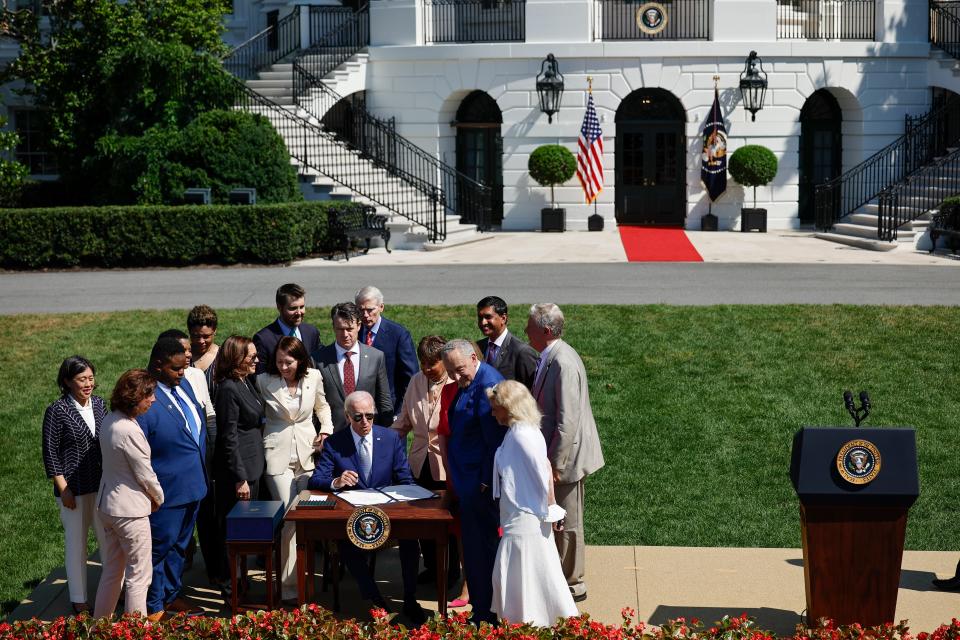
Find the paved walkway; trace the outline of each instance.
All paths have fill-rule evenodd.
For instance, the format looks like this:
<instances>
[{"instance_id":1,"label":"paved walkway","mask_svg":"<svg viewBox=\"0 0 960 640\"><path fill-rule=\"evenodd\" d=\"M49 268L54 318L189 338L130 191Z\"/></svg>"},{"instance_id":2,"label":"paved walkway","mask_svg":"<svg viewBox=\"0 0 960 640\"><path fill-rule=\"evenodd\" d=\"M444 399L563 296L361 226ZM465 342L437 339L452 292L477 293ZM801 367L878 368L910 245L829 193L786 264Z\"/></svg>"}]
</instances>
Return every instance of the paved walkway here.
<instances>
[{"instance_id":1,"label":"paved walkway","mask_svg":"<svg viewBox=\"0 0 960 640\"><path fill-rule=\"evenodd\" d=\"M641 619L656 624L678 616L697 617L709 624L726 614L738 615L744 611L757 619L759 627L790 636L805 610L802 552L798 549L595 546L586 549L588 599L579 605L580 610L603 622L618 624L622 607L633 606ZM896 619L908 619L914 631L933 631L940 623L947 623L960 612L960 594L933 590L930 579L951 573L957 562L957 552L905 551ZM39 618L47 621L70 612L63 568L53 571L9 617L13 619ZM187 597L214 615L227 615L218 592L207 587L199 553L196 564L185 580ZM396 548L382 553L377 564L377 579L386 599L401 608L399 559ZM366 617L352 578L344 578L341 592L344 617ZM435 591L429 587L421 588L421 605L436 611ZM95 557L90 562L91 601L99 576L99 564ZM318 604L332 607L332 594L318 591ZM255 579L253 589L261 589Z\"/></svg>"}]
</instances>

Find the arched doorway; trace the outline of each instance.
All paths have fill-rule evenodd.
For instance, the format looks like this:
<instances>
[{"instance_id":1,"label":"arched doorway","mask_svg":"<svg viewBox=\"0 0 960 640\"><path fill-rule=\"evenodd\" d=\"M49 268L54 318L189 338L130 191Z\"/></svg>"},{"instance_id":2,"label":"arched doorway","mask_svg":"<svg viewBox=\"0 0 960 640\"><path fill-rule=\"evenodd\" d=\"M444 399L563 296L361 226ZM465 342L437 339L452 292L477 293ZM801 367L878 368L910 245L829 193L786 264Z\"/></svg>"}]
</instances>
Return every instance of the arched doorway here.
<instances>
[{"instance_id":1,"label":"arched doorway","mask_svg":"<svg viewBox=\"0 0 960 640\"><path fill-rule=\"evenodd\" d=\"M477 90L464 97L456 114L455 125L457 129L456 144L456 169L471 178L490 186L492 190L491 223L497 225L502 223L503 213L502 140L501 136L502 114L495 100L483 91ZM470 217L475 213L471 207L459 206L458 211L461 215L462 223L476 223L480 221Z\"/></svg>"},{"instance_id":2,"label":"arched doorway","mask_svg":"<svg viewBox=\"0 0 960 640\"><path fill-rule=\"evenodd\" d=\"M801 132L800 137L799 188L799 216L801 224L812 224L815 219L815 190L816 186L842 174L842 110L836 98L826 89L820 89L812 94L805 102L800 115Z\"/></svg>"},{"instance_id":3,"label":"arched doorway","mask_svg":"<svg viewBox=\"0 0 960 640\"><path fill-rule=\"evenodd\" d=\"M686 114L680 101L667 90L650 88L633 91L620 105L616 114L615 171L615 208L617 223L624 224L671 226L683 226L686 214L686 182L684 125L686 121Z\"/></svg>"}]
</instances>

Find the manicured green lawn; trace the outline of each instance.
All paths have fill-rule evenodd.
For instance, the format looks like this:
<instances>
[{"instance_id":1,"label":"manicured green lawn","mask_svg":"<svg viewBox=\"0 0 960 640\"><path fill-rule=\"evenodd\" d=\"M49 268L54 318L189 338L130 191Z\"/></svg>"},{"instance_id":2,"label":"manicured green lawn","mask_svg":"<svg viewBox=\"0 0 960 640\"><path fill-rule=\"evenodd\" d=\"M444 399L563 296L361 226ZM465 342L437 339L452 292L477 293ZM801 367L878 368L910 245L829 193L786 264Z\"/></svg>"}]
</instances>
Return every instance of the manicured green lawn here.
<instances>
[{"instance_id":1,"label":"manicured green lawn","mask_svg":"<svg viewBox=\"0 0 960 640\"><path fill-rule=\"evenodd\" d=\"M960 549L960 527L953 516L960 501L957 455L960 418L960 344L954 334L960 322L959 308L810 306L688 307L567 306L568 338L587 362L593 408L600 428L607 466L588 481L586 524L588 543L711 546L800 546L798 508L787 474L792 434L802 425L849 425L840 397L843 389L869 389L875 408L868 425L915 425L919 446L922 494L911 513L906 546L912 549ZM185 311L0 317L0 554L0 599L5 614L51 569L62 564L62 530L40 456L40 425L44 407L56 397L55 372L63 357L76 353L87 355L98 367L101 394L108 398L114 379L126 368L145 365L154 337L167 327L183 327ZM386 314L408 326L416 339L434 331L449 337L478 335L470 307L389 307ZM264 310L220 310L221 340L231 333L249 335L273 319L274 311ZM325 310L313 309L309 318L319 323L325 343L332 339ZM524 305L516 304L515 329L522 335Z\"/></svg>"}]
</instances>

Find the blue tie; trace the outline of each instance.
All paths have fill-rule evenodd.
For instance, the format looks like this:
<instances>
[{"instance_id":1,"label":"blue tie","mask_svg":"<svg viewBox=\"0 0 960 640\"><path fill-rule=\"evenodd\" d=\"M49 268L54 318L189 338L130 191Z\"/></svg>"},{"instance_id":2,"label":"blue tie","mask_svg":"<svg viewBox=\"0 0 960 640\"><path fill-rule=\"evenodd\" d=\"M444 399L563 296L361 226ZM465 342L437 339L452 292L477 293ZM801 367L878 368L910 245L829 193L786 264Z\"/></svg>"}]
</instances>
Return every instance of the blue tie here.
<instances>
[{"instance_id":1,"label":"blue tie","mask_svg":"<svg viewBox=\"0 0 960 640\"><path fill-rule=\"evenodd\" d=\"M178 403L186 419L187 424L193 436L195 443L199 445L199 426L192 412L189 408L186 402L177 392L176 388L171 388L172 395Z\"/></svg>"}]
</instances>

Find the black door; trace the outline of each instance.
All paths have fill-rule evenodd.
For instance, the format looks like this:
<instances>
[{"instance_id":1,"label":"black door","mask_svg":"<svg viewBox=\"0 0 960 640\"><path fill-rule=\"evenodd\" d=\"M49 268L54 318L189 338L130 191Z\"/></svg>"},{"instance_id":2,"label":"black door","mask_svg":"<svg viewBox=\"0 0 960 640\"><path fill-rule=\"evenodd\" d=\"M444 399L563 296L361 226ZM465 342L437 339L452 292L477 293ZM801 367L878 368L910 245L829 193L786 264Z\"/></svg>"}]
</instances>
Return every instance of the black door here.
<instances>
[{"instance_id":1,"label":"black door","mask_svg":"<svg viewBox=\"0 0 960 640\"><path fill-rule=\"evenodd\" d=\"M502 139L500 133L502 115L495 101L483 91L475 91L465 98L457 112L456 169L470 178L491 188L490 221L480 220L474 203L461 199L458 190L458 212L463 223L501 225L503 217Z\"/></svg>"},{"instance_id":2,"label":"black door","mask_svg":"<svg viewBox=\"0 0 960 640\"><path fill-rule=\"evenodd\" d=\"M815 220L815 187L838 176L842 173L842 112L836 99L826 90L818 90L808 98L801 112L800 164L799 171L799 216L801 224L812 224Z\"/></svg>"},{"instance_id":3,"label":"black door","mask_svg":"<svg viewBox=\"0 0 960 640\"><path fill-rule=\"evenodd\" d=\"M684 117L681 104L668 92L656 88L634 91L621 105L617 113L615 153L616 161L615 205L617 222L623 224L670 226L683 226L686 215L686 189Z\"/></svg>"}]
</instances>

